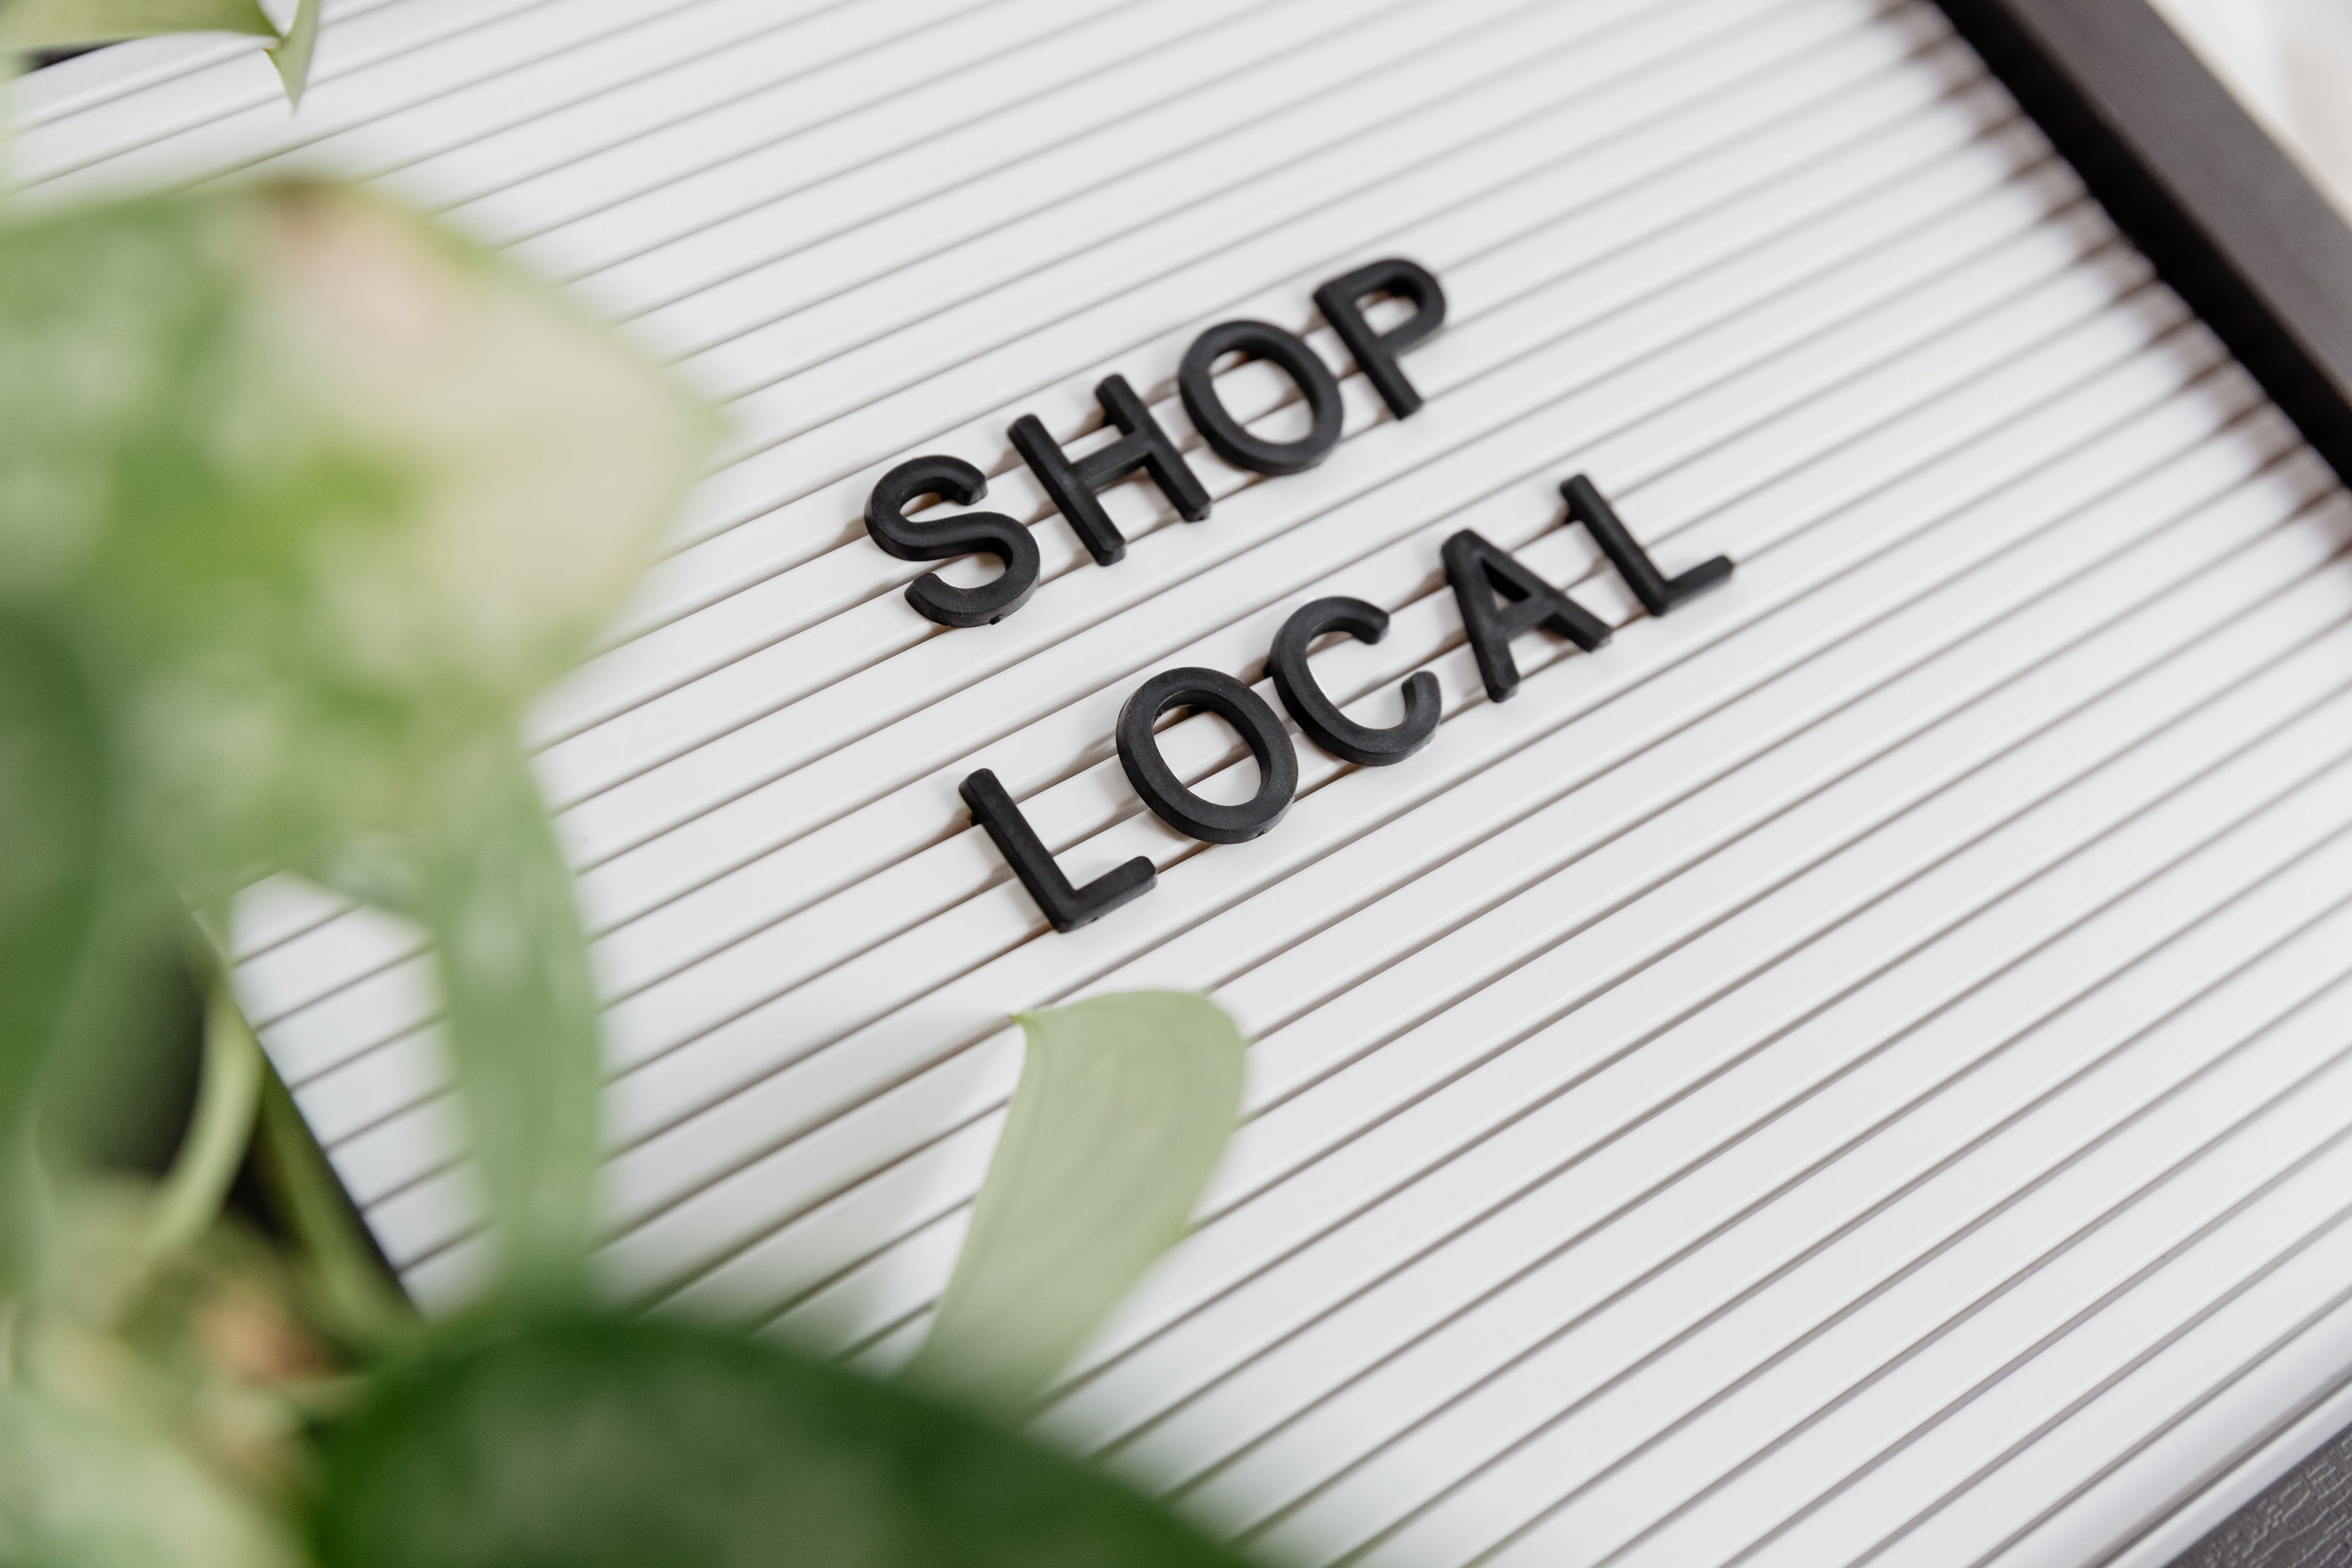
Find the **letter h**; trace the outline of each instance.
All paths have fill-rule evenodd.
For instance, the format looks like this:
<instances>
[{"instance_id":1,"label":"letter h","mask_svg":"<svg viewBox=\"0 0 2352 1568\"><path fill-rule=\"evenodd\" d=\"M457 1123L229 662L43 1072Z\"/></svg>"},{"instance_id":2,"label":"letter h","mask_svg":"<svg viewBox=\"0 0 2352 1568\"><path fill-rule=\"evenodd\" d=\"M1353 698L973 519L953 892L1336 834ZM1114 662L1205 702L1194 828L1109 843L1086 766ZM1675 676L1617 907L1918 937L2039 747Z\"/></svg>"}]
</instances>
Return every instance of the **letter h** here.
<instances>
[{"instance_id":1,"label":"letter h","mask_svg":"<svg viewBox=\"0 0 2352 1568\"><path fill-rule=\"evenodd\" d=\"M1108 421L1122 432L1122 438L1073 463L1034 414L1024 414L1009 428L1009 438L1098 565L1109 566L1123 558L1127 541L1097 497L1099 491L1139 470L1145 470L1186 521L1201 521L1209 515L1212 500L1174 444L1121 375L1107 377L1095 391Z\"/></svg>"}]
</instances>

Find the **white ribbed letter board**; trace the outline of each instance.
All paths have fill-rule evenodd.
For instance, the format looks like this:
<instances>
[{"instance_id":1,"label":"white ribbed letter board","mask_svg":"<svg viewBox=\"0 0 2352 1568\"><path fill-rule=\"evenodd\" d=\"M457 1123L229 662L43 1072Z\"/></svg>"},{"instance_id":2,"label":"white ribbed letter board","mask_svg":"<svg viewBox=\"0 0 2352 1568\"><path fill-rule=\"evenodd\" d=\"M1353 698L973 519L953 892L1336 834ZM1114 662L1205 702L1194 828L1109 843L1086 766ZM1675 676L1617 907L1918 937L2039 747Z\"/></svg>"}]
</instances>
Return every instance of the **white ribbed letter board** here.
<instances>
[{"instance_id":1,"label":"white ribbed letter board","mask_svg":"<svg viewBox=\"0 0 2352 1568\"><path fill-rule=\"evenodd\" d=\"M747 1321L886 1370L920 1342L1020 1065L1009 1013L1111 988L1210 990L1254 1040L1246 1117L1189 1238L1089 1348L1038 1424L1275 1562L1393 1564L2158 1563L2344 1416L2352 1363L2352 514L2335 478L1923 0L354 0L333 7L299 117L247 48L187 39L115 48L32 78L16 155L36 199L276 167L356 172L512 250L725 403L731 434L623 627L535 716L532 746L580 880L608 1006L610 1283L627 1299ZM390 1257L425 1303L460 1299L484 1256L436 1040L430 961L385 918L266 885L240 918L241 983L266 1043ZM1121 704L1160 670L1223 671L1275 707L1267 650L1300 605L1344 594L1388 612L1385 639L1316 643L1315 678L1362 726L1397 724L1408 675L1433 675L1443 722L1395 766L1346 764L1296 730L1296 803L1249 842L1204 844L1147 810L1113 748ZM862 521L877 478L922 454L967 461L1037 548L1035 591L993 625L937 625ZM1297 333L1338 378L1339 439L1311 469L1265 476L1221 459L1178 396L1179 364L1204 328L1242 318ZM1124 558L1098 565L1007 435L1028 414L1076 461L1109 440L1096 386L1127 382L1213 503L1187 522L1147 473L1103 491ZM1614 628L1596 652L1543 628L1511 641L1518 687L1490 700L1440 555L1469 528ZM1444 287L1446 324L1398 361L1425 406L1399 419L1314 306L1318 285L1380 259L1415 261ZM1157 884L1090 925L1055 933L958 794L987 768L1075 884L1149 856ZM1669 575L1725 554L1730 580L1654 617L1560 498L1582 473ZM1223 720L1194 714L1160 733L1168 766L1213 802L1249 799L1260 770ZM1263 360L1217 377L1223 404L1272 442L1307 434L1294 382ZM997 570L979 556L940 568L950 588Z\"/></svg>"}]
</instances>

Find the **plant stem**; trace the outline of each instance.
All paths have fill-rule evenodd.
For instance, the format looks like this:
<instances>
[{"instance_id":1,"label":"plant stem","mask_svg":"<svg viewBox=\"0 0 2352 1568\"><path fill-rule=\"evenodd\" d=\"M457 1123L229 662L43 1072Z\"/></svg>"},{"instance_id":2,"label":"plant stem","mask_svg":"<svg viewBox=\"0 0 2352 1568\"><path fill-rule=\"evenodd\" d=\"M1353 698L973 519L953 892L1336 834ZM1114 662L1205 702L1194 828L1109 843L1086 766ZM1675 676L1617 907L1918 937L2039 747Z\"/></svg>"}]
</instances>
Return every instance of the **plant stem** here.
<instances>
[{"instance_id":1,"label":"plant stem","mask_svg":"<svg viewBox=\"0 0 2352 1568\"><path fill-rule=\"evenodd\" d=\"M397 1286L281 1080L264 1064L257 1144L261 1174L276 1212L292 1236L318 1301L332 1329L356 1343L375 1345L394 1337L415 1322L415 1310Z\"/></svg>"},{"instance_id":2,"label":"plant stem","mask_svg":"<svg viewBox=\"0 0 2352 1568\"><path fill-rule=\"evenodd\" d=\"M203 1070L195 1107L187 1134L163 1184L143 1247L143 1270L151 1272L198 1239L215 1219L252 1138L264 1070L263 1054L233 996L226 976L215 967L207 978Z\"/></svg>"}]
</instances>

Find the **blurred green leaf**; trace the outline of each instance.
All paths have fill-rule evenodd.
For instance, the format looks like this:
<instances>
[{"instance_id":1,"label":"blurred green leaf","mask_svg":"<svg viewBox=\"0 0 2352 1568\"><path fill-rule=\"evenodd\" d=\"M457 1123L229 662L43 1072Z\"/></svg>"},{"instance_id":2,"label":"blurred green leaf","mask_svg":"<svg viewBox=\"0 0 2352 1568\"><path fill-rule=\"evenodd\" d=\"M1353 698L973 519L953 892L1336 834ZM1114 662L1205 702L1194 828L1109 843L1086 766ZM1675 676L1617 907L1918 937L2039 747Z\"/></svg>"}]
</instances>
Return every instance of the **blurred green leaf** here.
<instances>
[{"instance_id":1,"label":"blurred green leaf","mask_svg":"<svg viewBox=\"0 0 2352 1568\"><path fill-rule=\"evenodd\" d=\"M927 1341L908 1371L908 1378L1007 1416L1016 1415L1076 1352L1102 1318L1187 1228L1192 1208L1234 1128L1243 1083L1244 1044L1231 1019L1205 998L1182 992L1140 992L1101 997L1021 1018L1028 1050L1005 1127L979 1197L969 1234Z\"/></svg>"},{"instance_id":2,"label":"blurred green leaf","mask_svg":"<svg viewBox=\"0 0 2352 1568\"><path fill-rule=\"evenodd\" d=\"M299 0L297 12L279 42L268 50L279 74L291 107L298 108L307 86L320 24L321 0Z\"/></svg>"},{"instance_id":3,"label":"blurred green leaf","mask_svg":"<svg viewBox=\"0 0 2352 1568\"><path fill-rule=\"evenodd\" d=\"M286 1506L301 1464L299 1412L278 1386L288 1375L324 1369L311 1341L278 1302L268 1255L249 1239L221 1228L154 1270L144 1259L153 1202L143 1182L88 1177L61 1181L49 1288L41 1301L8 1304L5 1375L0 1378L0 1563L34 1568L292 1568L302 1560L295 1511Z\"/></svg>"},{"instance_id":4,"label":"blurred green leaf","mask_svg":"<svg viewBox=\"0 0 2352 1568\"><path fill-rule=\"evenodd\" d=\"M359 1417L329 1438L315 1539L326 1568L636 1568L672 1563L713 1568L1238 1568L1239 1559L1104 1477L964 1414L761 1342L680 1323L582 1320L541 1323L387 1377Z\"/></svg>"},{"instance_id":5,"label":"blurred green leaf","mask_svg":"<svg viewBox=\"0 0 2352 1568\"><path fill-rule=\"evenodd\" d=\"M713 426L657 368L537 282L384 201L337 187L296 183L118 203L11 225L0 250L0 607L39 606L93 676L147 849L198 907L215 907L257 875L282 867L366 898L398 900L421 891L421 854L487 745L510 746L522 704L576 662L651 556Z\"/></svg>"},{"instance_id":6,"label":"blurred green leaf","mask_svg":"<svg viewBox=\"0 0 2352 1568\"><path fill-rule=\"evenodd\" d=\"M203 1006L188 971L185 908L155 885L123 887L118 876L101 925L107 944L101 968L78 989L70 1030L71 1049L57 1055L40 1088L39 1151L55 1166L152 1173L166 1170L184 1141L188 1108L197 1094L202 1061Z\"/></svg>"},{"instance_id":7,"label":"blurred green leaf","mask_svg":"<svg viewBox=\"0 0 2352 1568\"><path fill-rule=\"evenodd\" d=\"M90 676L137 844L193 904L211 909L262 873L285 869L423 919L439 944L450 1045L491 1208L519 1273L569 1291L584 1274L599 1071L594 1009L570 880L515 741L523 704L579 658L651 556L714 424L658 368L538 282L393 204L352 190L299 183L121 202L11 225L0 243L0 613L38 611Z\"/></svg>"},{"instance_id":8,"label":"blurred green leaf","mask_svg":"<svg viewBox=\"0 0 2352 1568\"><path fill-rule=\"evenodd\" d=\"M30 1568L296 1568L303 1557L292 1531L163 1432L127 1414L29 1386L20 1378L0 1387L0 1561Z\"/></svg>"},{"instance_id":9,"label":"blurred green leaf","mask_svg":"<svg viewBox=\"0 0 2352 1568\"><path fill-rule=\"evenodd\" d=\"M278 30L255 0L9 0L0 16L11 43L18 48L46 48L188 31L226 31L277 38Z\"/></svg>"},{"instance_id":10,"label":"blurred green leaf","mask_svg":"<svg viewBox=\"0 0 2352 1568\"><path fill-rule=\"evenodd\" d=\"M219 31L263 37L275 40L267 50L281 79L290 105L298 108L306 87L320 19L320 0L299 0L293 18L282 34L256 0L0 0L0 33L10 47L20 50L53 48L174 33Z\"/></svg>"},{"instance_id":11,"label":"blurred green leaf","mask_svg":"<svg viewBox=\"0 0 2352 1568\"><path fill-rule=\"evenodd\" d=\"M107 805L106 747L101 724L72 658L37 622L0 613L0 1293L21 1293L37 1275L45 1192L33 1139L38 1094L102 919Z\"/></svg>"},{"instance_id":12,"label":"blurred green leaf","mask_svg":"<svg viewBox=\"0 0 2352 1568\"><path fill-rule=\"evenodd\" d=\"M599 1115L602 1072L598 1013L571 874L528 767L511 741L492 744L449 786L418 912L436 941L448 1038L478 1167L513 1286L540 1296L585 1295L600 1147Z\"/></svg>"}]
</instances>

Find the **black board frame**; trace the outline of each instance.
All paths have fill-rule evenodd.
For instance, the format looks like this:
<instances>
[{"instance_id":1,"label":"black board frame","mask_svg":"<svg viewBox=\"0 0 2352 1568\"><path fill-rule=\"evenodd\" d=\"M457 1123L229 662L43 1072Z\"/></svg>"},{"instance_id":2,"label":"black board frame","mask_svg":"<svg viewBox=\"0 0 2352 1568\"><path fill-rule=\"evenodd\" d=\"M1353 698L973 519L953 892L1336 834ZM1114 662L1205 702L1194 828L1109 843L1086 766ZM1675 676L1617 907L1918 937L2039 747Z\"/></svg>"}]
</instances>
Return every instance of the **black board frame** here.
<instances>
[{"instance_id":1,"label":"black board frame","mask_svg":"<svg viewBox=\"0 0 2352 1568\"><path fill-rule=\"evenodd\" d=\"M2091 192L2194 310L2205 319L2338 475L2352 484L2352 230L2297 164L2279 147L2145 0L1936 0L1942 11L2080 173Z\"/></svg>"},{"instance_id":2,"label":"black board frame","mask_svg":"<svg viewBox=\"0 0 2352 1568\"><path fill-rule=\"evenodd\" d=\"M2080 174L2088 189L2195 312L2207 322L2340 477L2352 486L2352 231L2334 206L2146 0L1935 0L1945 15ZM2302 1568L2352 1560L2352 1427L2330 1437L2174 1561L2173 1568ZM2253 1456L2232 1456L2219 1477ZM2313 1390L2314 1408L2336 1390Z\"/></svg>"}]
</instances>

